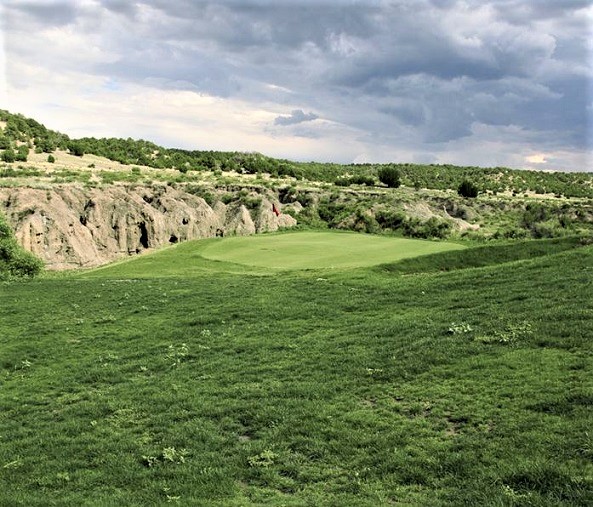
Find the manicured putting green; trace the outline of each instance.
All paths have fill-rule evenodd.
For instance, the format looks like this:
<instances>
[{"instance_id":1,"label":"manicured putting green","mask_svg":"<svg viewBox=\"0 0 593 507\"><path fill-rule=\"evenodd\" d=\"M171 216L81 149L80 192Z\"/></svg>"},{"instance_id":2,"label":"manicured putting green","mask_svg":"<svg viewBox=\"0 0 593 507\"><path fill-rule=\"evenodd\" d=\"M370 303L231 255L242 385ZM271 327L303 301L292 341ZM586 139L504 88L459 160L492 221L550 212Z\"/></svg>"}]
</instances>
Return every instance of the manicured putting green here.
<instances>
[{"instance_id":1,"label":"manicured putting green","mask_svg":"<svg viewBox=\"0 0 593 507\"><path fill-rule=\"evenodd\" d=\"M210 243L201 250L200 255L206 259L229 262L250 266L280 269L299 269L353 267L368 266L398 261L405 258L465 248L456 243L407 239L363 234L335 232L296 232L290 233L226 238Z\"/></svg>"}]
</instances>

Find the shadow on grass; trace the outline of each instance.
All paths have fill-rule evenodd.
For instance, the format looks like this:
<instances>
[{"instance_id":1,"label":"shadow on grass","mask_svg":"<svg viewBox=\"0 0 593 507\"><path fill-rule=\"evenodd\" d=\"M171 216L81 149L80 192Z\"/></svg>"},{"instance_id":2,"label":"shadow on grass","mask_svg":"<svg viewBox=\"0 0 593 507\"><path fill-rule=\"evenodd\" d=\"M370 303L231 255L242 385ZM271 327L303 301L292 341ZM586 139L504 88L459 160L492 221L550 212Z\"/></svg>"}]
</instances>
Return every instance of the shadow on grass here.
<instances>
[{"instance_id":1,"label":"shadow on grass","mask_svg":"<svg viewBox=\"0 0 593 507\"><path fill-rule=\"evenodd\" d=\"M403 275L408 274L443 272L462 269L483 267L560 253L566 251L583 246L587 243L580 237L568 237L542 240L531 240L494 245L490 244L476 247L404 259L395 263L383 264L374 268L380 272Z\"/></svg>"}]
</instances>

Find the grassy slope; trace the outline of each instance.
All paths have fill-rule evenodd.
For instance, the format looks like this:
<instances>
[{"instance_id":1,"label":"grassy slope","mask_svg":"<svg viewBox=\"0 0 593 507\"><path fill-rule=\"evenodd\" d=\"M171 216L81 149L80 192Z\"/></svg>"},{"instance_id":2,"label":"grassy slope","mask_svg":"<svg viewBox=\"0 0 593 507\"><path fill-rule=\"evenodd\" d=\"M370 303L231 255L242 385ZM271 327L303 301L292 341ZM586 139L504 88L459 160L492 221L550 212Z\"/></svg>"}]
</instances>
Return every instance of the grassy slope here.
<instances>
[{"instance_id":1,"label":"grassy slope","mask_svg":"<svg viewBox=\"0 0 593 507\"><path fill-rule=\"evenodd\" d=\"M404 259L398 262L384 264L378 268L391 273L406 274L413 273L446 271L482 267L527 259L561 252L585 245L587 241L573 235L572 237L558 238L535 241L517 241L479 246L466 250L418 256Z\"/></svg>"},{"instance_id":2,"label":"grassy slope","mask_svg":"<svg viewBox=\"0 0 593 507\"><path fill-rule=\"evenodd\" d=\"M403 277L376 270L285 272L272 276L216 272L217 263L194 258L195 269L165 252L76 277L0 285L0 505L160 505L169 501L185 505L412 505L585 505L593 503L593 443L590 409L593 398L593 362L590 339L593 334L593 250L591 246L530 260L447 273L423 273ZM159 261L148 275L145 263Z\"/></svg>"}]
</instances>

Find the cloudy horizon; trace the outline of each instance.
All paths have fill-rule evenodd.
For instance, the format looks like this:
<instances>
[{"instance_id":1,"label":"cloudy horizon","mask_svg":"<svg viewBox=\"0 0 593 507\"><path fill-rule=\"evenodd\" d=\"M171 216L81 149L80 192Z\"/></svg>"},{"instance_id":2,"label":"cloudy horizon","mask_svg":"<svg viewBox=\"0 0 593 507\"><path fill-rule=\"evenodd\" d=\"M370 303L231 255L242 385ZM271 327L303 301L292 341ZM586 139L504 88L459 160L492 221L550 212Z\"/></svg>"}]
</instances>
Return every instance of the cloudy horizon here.
<instances>
[{"instance_id":1,"label":"cloudy horizon","mask_svg":"<svg viewBox=\"0 0 593 507\"><path fill-rule=\"evenodd\" d=\"M325 0L255 0L214 2L182 0L5 0L0 9L0 108L31 117L70 136L143 138L171 148L257 152L280 158L340 162L415 162L592 172L593 148L593 4L588 0L464 0Z\"/></svg>"}]
</instances>

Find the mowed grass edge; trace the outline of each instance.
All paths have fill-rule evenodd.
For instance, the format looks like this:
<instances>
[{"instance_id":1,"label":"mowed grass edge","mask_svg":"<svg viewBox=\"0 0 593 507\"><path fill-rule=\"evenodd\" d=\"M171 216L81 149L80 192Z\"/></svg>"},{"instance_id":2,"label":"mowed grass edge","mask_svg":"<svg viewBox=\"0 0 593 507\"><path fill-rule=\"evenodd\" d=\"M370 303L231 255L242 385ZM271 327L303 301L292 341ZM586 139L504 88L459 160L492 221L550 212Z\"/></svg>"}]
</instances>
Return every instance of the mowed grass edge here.
<instances>
[{"instance_id":1,"label":"mowed grass edge","mask_svg":"<svg viewBox=\"0 0 593 507\"><path fill-rule=\"evenodd\" d=\"M90 270L81 271L73 276L92 277L133 277L192 276L212 272L222 272L240 274L268 275L284 270L357 268L395 262L402 259L442 252L466 249L459 243L409 239L344 232L287 232L238 237L195 240L159 250Z\"/></svg>"},{"instance_id":2,"label":"mowed grass edge","mask_svg":"<svg viewBox=\"0 0 593 507\"><path fill-rule=\"evenodd\" d=\"M327 232L310 231L300 232L228 238L218 242L210 243L202 250L201 255L208 259L272 269L301 269L346 268L368 266L391 262L406 258L466 248L462 245L450 242L407 239L394 237L333 231Z\"/></svg>"}]
</instances>

